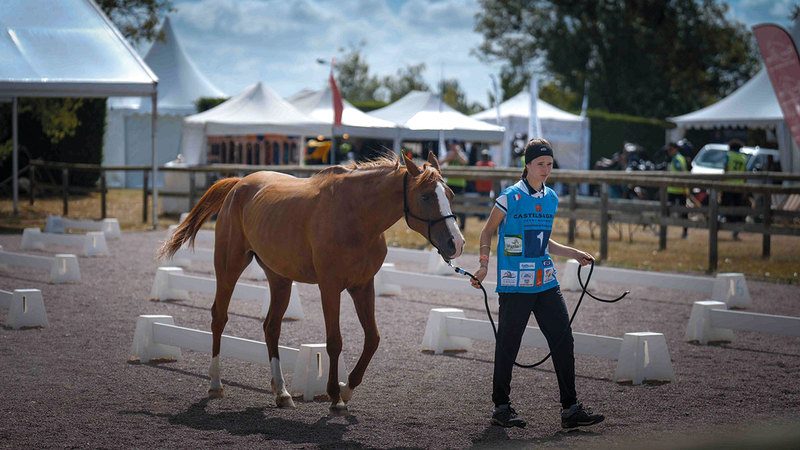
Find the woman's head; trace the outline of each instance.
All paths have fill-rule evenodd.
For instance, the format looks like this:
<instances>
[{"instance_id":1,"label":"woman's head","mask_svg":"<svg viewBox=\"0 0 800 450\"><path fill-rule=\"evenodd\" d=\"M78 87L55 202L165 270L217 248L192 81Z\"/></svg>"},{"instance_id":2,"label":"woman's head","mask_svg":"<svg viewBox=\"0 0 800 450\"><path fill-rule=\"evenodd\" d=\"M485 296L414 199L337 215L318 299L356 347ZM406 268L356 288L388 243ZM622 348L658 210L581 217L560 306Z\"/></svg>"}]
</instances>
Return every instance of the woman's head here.
<instances>
[{"instance_id":1,"label":"woman's head","mask_svg":"<svg viewBox=\"0 0 800 450\"><path fill-rule=\"evenodd\" d=\"M546 139L531 139L527 144L524 151L524 155L525 167L523 171L522 178L526 178L529 172L529 168L532 168L534 164L546 163L552 170L553 156L553 152L551 144Z\"/></svg>"}]
</instances>

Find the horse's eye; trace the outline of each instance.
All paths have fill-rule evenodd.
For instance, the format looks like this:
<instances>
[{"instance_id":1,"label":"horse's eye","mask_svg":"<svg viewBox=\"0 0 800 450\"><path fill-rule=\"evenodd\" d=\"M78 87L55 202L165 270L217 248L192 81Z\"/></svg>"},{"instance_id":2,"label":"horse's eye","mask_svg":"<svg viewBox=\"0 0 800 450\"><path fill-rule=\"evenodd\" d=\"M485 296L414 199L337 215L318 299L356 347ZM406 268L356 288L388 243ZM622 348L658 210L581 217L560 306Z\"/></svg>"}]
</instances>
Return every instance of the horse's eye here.
<instances>
[{"instance_id":1,"label":"horse's eye","mask_svg":"<svg viewBox=\"0 0 800 450\"><path fill-rule=\"evenodd\" d=\"M432 196L430 193L423 193L421 196L422 200L427 202L431 200Z\"/></svg>"}]
</instances>

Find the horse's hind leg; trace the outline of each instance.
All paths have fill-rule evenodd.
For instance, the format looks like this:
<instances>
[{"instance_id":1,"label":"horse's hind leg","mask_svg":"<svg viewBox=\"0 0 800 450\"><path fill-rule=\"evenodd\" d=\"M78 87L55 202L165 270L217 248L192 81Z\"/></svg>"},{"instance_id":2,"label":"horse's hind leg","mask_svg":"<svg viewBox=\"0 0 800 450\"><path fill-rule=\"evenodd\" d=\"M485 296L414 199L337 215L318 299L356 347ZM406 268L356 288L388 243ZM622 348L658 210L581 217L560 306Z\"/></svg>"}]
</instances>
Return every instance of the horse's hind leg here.
<instances>
[{"instance_id":1,"label":"horse's hind leg","mask_svg":"<svg viewBox=\"0 0 800 450\"><path fill-rule=\"evenodd\" d=\"M273 391L276 395L276 406L281 407L291 407L295 406L290 394L287 390L281 367L278 342L280 336L282 320L290 300L292 281L276 274L267 268L257 259L258 263L262 266L269 281L270 295L270 305L268 313L263 325L270 362L272 377L271 384Z\"/></svg>"},{"instance_id":2,"label":"horse's hind leg","mask_svg":"<svg viewBox=\"0 0 800 450\"><path fill-rule=\"evenodd\" d=\"M353 390L361 383L363 376L370 361L378 347L380 339L375 319L374 308L374 284L372 280L364 286L349 288L347 289L353 299L356 312L365 334L364 346L360 357L356 365L349 375L347 385L340 383L340 391L341 399L346 403L350 400Z\"/></svg>"},{"instance_id":3,"label":"horse's hind leg","mask_svg":"<svg viewBox=\"0 0 800 450\"><path fill-rule=\"evenodd\" d=\"M209 370L209 375L211 379L209 390L209 395L213 397L222 397L224 393L221 381L221 374L219 357L221 344L221 337L228 319L227 311L234 288L241 274L250 262L253 255L245 248L243 243L228 242L223 245L215 244L214 262L216 275L216 293L214 303L212 307L212 358ZM243 241L243 237L238 238ZM222 225L218 222L217 226Z\"/></svg>"}]
</instances>

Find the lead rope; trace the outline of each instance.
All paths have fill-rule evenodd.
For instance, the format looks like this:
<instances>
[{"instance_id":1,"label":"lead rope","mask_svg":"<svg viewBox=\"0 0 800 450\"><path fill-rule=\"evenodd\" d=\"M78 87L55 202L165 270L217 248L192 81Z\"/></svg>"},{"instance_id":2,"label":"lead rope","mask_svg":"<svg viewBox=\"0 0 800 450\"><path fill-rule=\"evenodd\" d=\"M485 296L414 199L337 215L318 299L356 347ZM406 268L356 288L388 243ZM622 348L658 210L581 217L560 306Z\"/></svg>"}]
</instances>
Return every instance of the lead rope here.
<instances>
[{"instance_id":1,"label":"lead rope","mask_svg":"<svg viewBox=\"0 0 800 450\"><path fill-rule=\"evenodd\" d=\"M557 344L552 348L558 348L567 335L585 295L587 294L592 298L598 301L608 303L614 303L623 299L630 291L626 290L623 294L614 299L601 299L588 292L587 288L591 278L594 267L594 260L592 260L590 270L585 285L581 277L581 266L579 265L577 270L578 280L582 290L581 295L567 326L562 333ZM453 266L447 258L443 258L448 265L457 273L468 276L477 282L483 293L486 312L489 318L496 341L498 336L497 329L492 316L488 303L488 294L480 281L472 274L459 267ZM533 368L542 364L551 357L552 352L549 352L543 359L533 364L526 365L518 363L514 360L514 365L523 368ZM507 358L512 359L505 351L505 349L501 349Z\"/></svg>"}]
</instances>

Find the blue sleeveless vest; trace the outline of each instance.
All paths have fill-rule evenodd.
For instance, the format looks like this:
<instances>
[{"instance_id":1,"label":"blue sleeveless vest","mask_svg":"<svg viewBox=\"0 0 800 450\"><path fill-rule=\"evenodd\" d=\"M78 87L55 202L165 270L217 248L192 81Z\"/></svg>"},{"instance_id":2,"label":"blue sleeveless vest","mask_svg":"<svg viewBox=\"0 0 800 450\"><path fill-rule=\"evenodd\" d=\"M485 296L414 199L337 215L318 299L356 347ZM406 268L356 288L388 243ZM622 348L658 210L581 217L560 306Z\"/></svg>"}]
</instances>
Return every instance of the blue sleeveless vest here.
<instances>
[{"instance_id":1,"label":"blue sleeveless vest","mask_svg":"<svg viewBox=\"0 0 800 450\"><path fill-rule=\"evenodd\" d=\"M506 189L501 195L506 195L507 201L506 217L499 227L498 246L496 252L498 263L498 275L496 293L532 293L541 292L558 286L555 268L548 252L548 244L558 203L558 196L553 190L545 186L545 195L541 198L535 198L520 187L515 185Z\"/></svg>"}]
</instances>

